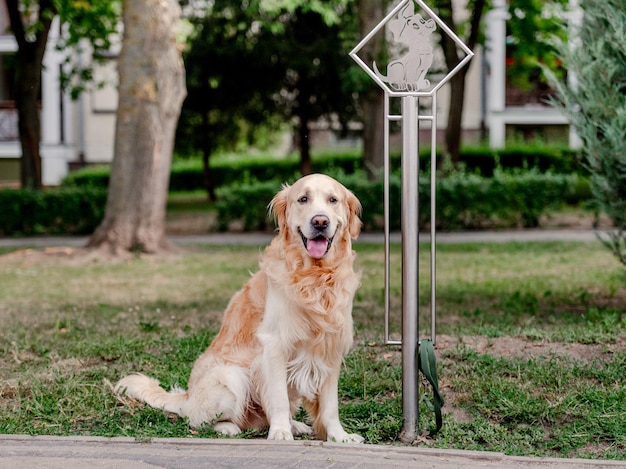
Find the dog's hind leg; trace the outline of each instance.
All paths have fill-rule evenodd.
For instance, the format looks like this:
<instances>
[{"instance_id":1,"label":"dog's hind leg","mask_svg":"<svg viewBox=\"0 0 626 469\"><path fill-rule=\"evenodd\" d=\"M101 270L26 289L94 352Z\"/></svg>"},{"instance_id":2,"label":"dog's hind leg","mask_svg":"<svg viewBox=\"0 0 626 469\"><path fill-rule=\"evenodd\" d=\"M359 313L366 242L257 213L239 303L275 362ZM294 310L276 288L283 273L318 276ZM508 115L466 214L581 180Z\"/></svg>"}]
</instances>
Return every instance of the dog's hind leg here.
<instances>
[{"instance_id":1,"label":"dog's hind leg","mask_svg":"<svg viewBox=\"0 0 626 469\"><path fill-rule=\"evenodd\" d=\"M302 422L293 419L292 418L291 423L292 432L294 436L309 435L313 433L312 428L308 425Z\"/></svg>"},{"instance_id":2,"label":"dog's hind leg","mask_svg":"<svg viewBox=\"0 0 626 469\"><path fill-rule=\"evenodd\" d=\"M231 435L242 432L247 419L247 410L249 402L249 375L243 368L229 365L212 363L211 371L200 373L201 379L193 379L193 386L190 379L188 402L183 409L185 415L189 417L190 425L195 428L205 423L214 422L213 427L217 431Z\"/></svg>"},{"instance_id":3,"label":"dog's hind leg","mask_svg":"<svg viewBox=\"0 0 626 469\"><path fill-rule=\"evenodd\" d=\"M235 424L229 421L222 421L214 424L213 429L217 432L222 434L231 436L236 435L243 431Z\"/></svg>"}]
</instances>

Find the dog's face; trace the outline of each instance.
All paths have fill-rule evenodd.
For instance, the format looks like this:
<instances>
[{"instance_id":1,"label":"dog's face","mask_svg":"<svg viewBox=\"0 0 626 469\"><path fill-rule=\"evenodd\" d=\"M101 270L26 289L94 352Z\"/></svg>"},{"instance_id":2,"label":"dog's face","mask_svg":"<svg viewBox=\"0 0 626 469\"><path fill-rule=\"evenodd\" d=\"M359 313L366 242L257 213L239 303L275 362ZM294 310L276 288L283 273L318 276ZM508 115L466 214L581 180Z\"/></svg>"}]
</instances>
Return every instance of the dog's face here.
<instances>
[{"instance_id":1,"label":"dog's face","mask_svg":"<svg viewBox=\"0 0 626 469\"><path fill-rule=\"evenodd\" d=\"M291 186L286 186L278 193L270 204L270 208L277 220L280 231L284 236L288 236L291 242L301 242L303 248L310 257L320 259L327 255L331 250L336 239L344 237L355 239L359 235L361 223L358 217L361 206L356 196L335 180L327 176L319 174L313 174L300 179Z\"/></svg>"}]
</instances>

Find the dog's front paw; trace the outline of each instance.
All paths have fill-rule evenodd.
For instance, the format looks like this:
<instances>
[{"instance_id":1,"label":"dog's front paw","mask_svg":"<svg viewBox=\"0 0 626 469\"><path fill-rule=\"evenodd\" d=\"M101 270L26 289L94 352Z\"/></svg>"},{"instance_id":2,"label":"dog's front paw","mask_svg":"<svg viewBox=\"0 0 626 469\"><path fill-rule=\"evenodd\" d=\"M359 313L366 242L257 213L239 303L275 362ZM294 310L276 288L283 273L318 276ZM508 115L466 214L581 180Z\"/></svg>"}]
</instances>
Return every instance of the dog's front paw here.
<instances>
[{"instance_id":1,"label":"dog's front paw","mask_svg":"<svg viewBox=\"0 0 626 469\"><path fill-rule=\"evenodd\" d=\"M349 434L345 432L341 432L343 433L328 434L327 440L331 442L346 443L364 443L364 438L357 434Z\"/></svg>"},{"instance_id":2,"label":"dog's front paw","mask_svg":"<svg viewBox=\"0 0 626 469\"><path fill-rule=\"evenodd\" d=\"M293 434L289 429L285 430L286 429L276 428L270 427L268 436L268 440L293 440Z\"/></svg>"}]
</instances>

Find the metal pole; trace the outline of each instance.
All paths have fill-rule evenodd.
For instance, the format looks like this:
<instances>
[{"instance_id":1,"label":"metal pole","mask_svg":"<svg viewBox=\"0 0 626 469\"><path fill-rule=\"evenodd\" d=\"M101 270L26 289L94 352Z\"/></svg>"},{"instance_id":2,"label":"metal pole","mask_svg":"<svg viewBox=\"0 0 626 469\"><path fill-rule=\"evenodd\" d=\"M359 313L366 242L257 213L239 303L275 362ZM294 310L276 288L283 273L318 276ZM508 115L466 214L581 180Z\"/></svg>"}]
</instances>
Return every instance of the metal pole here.
<instances>
[{"instance_id":1,"label":"metal pole","mask_svg":"<svg viewBox=\"0 0 626 469\"><path fill-rule=\"evenodd\" d=\"M391 273L390 258L390 216L389 212L390 196L390 144L389 140L390 134L390 121L402 121L402 115L390 114L390 97L388 92L385 92L384 101L384 111L385 115L384 126L384 190L383 198L384 200L384 257L385 261L384 276L384 287L385 291L384 298L384 339L385 345L401 345L403 340L390 340L391 295L390 282Z\"/></svg>"},{"instance_id":2,"label":"metal pole","mask_svg":"<svg viewBox=\"0 0 626 469\"><path fill-rule=\"evenodd\" d=\"M402 169L402 361L403 373L402 382L403 426L400 438L403 442L409 443L415 439L419 415L418 400L418 374L416 353L418 345L418 309L419 305L418 274L419 265L418 260L418 177L419 169L418 146L418 97L405 95L402 99L402 137L403 141L401 161Z\"/></svg>"},{"instance_id":3,"label":"metal pole","mask_svg":"<svg viewBox=\"0 0 626 469\"><path fill-rule=\"evenodd\" d=\"M436 158L437 136L437 103L436 94L433 94L431 104L432 109L431 112L432 117L431 126L431 159L430 168L431 172L430 183L430 196L431 200L430 215L430 241L431 245L430 260L431 316L431 339L434 346L436 342L436 170L437 163Z\"/></svg>"},{"instance_id":4,"label":"metal pole","mask_svg":"<svg viewBox=\"0 0 626 469\"><path fill-rule=\"evenodd\" d=\"M384 113L385 117L384 122L384 189L383 193L384 205L384 258L385 262L384 267L384 315L385 319L384 324L384 340L386 345L389 345L390 339L390 329L389 325L390 321L390 247L389 192L390 179L389 136L390 106L388 93L384 92Z\"/></svg>"}]
</instances>

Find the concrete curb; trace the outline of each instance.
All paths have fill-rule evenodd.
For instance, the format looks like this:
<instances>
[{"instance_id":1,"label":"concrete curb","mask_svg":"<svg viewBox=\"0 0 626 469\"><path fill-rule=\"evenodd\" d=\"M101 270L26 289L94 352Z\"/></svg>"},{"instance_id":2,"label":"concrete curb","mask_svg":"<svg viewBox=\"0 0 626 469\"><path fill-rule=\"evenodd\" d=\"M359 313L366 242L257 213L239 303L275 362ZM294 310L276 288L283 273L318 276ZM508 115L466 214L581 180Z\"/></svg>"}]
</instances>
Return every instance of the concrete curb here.
<instances>
[{"instance_id":1,"label":"concrete curb","mask_svg":"<svg viewBox=\"0 0 626 469\"><path fill-rule=\"evenodd\" d=\"M341 468L378 469L415 467L444 469L511 468L585 469L626 467L626 462L579 459L538 458L507 456L502 453L438 449L408 446L346 445L317 441L276 442L264 440L212 439L193 438L187 439L154 439L146 441L138 441L132 438L26 436L22 435L0 435L0 468L30 468L75 469L88 467L107 468L196 468L200 467L235 468L241 467L294 469Z\"/></svg>"}]
</instances>

